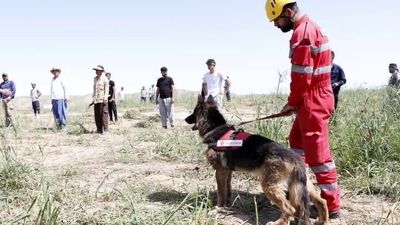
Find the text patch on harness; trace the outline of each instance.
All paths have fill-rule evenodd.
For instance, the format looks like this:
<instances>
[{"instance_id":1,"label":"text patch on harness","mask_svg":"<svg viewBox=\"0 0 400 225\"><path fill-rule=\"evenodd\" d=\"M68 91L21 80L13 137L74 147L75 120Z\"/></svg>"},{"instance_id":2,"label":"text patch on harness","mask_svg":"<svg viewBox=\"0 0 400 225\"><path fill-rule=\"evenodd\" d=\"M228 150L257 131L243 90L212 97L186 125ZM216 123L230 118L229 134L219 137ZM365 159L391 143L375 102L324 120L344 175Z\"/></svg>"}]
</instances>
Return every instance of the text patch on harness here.
<instances>
[{"instance_id":1,"label":"text patch on harness","mask_svg":"<svg viewBox=\"0 0 400 225\"><path fill-rule=\"evenodd\" d=\"M242 147L243 143L243 140L218 140L217 143L217 147Z\"/></svg>"},{"instance_id":2,"label":"text patch on harness","mask_svg":"<svg viewBox=\"0 0 400 225\"><path fill-rule=\"evenodd\" d=\"M229 130L217 140L217 143L210 146L210 147L216 151L222 152L223 151L238 150L242 148L244 143L246 140L250 135L249 133L245 132L242 130Z\"/></svg>"}]
</instances>

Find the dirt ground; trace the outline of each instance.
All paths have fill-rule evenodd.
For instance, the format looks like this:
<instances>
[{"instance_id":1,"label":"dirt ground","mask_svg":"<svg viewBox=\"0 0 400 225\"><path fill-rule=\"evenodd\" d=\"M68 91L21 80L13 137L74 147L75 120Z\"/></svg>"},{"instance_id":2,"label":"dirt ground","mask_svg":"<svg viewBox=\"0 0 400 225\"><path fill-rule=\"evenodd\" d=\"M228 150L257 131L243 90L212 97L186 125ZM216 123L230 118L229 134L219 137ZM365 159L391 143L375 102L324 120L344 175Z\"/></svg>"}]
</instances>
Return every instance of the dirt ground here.
<instances>
[{"instance_id":1,"label":"dirt ground","mask_svg":"<svg viewBox=\"0 0 400 225\"><path fill-rule=\"evenodd\" d=\"M18 158L27 162L34 168L38 168L49 180L62 183L65 189L79 187L86 191L79 195L83 200L86 193L97 196L87 203L86 213L94 213L113 206L113 199L106 201L107 195L112 189L124 182L133 180L148 187L157 186L164 190L146 194L148 201L144 201L140 207L149 208L156 210L169 206L172 202L179 203L186 194L199 189L211 191L211 195L214 200L216 186L213 176L213 172L202 157L202 153L194 154L192 159L181 160L179 156L170 158L155 152L168 144L157 138L163 135L173 135L187 139L200 146L197 134L190 131L190 126L185 124L183 120L189 113L188 109L181 107L176 107L176 127L172 129L162 130L159 121L153 122L147 127L138 127L138 123L144 119L127 119L122 117L128 109L121 109L118 123L111 123L109 133L102 135L92 133L95 128L91 112L79 113L70 112L70 116L75 122L69 125L67 131L54 131L50 112L44 112L38 121L34 121L31 114L27 112L19 117L21 130L15 142L18 146L16 152ZM217 218L218 224L229 225L255 225L258 217L260 224L276 219L279 213L267 200L261 193L258 183L252 176L235 174L233 179L234 199L233 207L226 209L213 209L207 213L210 218ZM395 204L382 197L365 195L342 188L343 218L336 220L332 220L331 224L343 225L350 224L400 224L400 210L398 206L395 210ZM157 114L154 106L149 106L140 114L140 118L147 118ZM380 223L388 214L391 218L392 223ZM243 114L248 118L255 118L254 114L250 111ZM224 112L227 118L234 118L229 112ZM71 206L74 201L68 202Z\"/></svg>"}]
</instances>

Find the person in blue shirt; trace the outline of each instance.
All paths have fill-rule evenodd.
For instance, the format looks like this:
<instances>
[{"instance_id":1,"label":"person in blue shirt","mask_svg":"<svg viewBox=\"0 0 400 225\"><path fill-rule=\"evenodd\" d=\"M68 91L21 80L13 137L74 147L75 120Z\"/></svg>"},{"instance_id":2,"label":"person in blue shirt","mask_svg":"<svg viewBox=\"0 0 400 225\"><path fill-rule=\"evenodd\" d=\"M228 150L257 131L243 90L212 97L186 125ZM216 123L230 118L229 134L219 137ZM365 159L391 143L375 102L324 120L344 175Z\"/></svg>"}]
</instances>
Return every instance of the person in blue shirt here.
<instances>
[{"instance_id":1,"label":"person in blue shirt","mask_svg":"<svg viewBox=\"0 0 400 225\"><path fill-rule=\"evenodd\" d=\"M16 91L16 88L14 82L8 79L8 74L4 73L2 75L3 82L0 85L0 96L5 115L5 126L8 127L12 125L12 122L10 110L12 110L12 99L14 99Z\"/></svg>"},{"instance_id":2,"label":"person in blue shirt","mask_svg":"<svg viewBox=\"0 0 400 225\"><path fill-rule=\"evenodd\" d=\"M331 82L332 88L334 95L334 104L335 110L336 110L338 102L338 97L340 90L341 86L345 84L346 82L345 74L342 68L338 65L334 63L332 63L332 64L331 73ZM333 61L335 57L335 52L333 51L331 51L332 62L333 62Z\"/></svg>"}]
</instances>

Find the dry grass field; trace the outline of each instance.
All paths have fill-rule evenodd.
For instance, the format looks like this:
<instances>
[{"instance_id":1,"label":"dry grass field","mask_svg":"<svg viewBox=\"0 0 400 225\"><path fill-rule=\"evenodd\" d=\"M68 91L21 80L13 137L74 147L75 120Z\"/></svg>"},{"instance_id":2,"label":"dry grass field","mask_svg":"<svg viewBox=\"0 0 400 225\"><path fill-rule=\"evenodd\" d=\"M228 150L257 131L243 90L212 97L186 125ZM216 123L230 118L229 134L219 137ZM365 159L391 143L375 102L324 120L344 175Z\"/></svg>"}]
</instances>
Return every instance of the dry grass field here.
<instances>
[{"instance_id":1,"label":"dry grass field","mask_svg":"<svg viewBox=\"0 0 400 225\"><path fill-rule=\"evenodd\" d=\"M204 155L205 147L197 136L183 120L191 111L197 97L192 93L178 96L176 108L176 127L172 129L162 130L155 104L141 104L132 96L118 106L119 122L110 124L110 131L104 135L93 133L95 127L92 109L87 109L88 97L76 97L71 100L68 128L64 131L59 131L54 128L52 116L49 109L43 109L40 119L34 120L29 107L29 101L17 99L17 109L13 112L16 123L15 128L0 128L1 145L0 166L0 224L34 224L38 225L73 224L199 224L249 225L264 224L269 221L276 219L279 213L262 194L256 179L250 175L234 174L233 183L234 194L232 208L222 209L214 209L216 187L213 171L206 162ZM344 218L330 221L336 225L356 224L400 224L400 208L395 199L363 192L344 183L342 196ZM228 103L223 113L231 123L256 118L263 111L258 102L265 104L264 96L237 97L232 103ZM283 132L287 132L292 118L278 119L282 125ZM244 127L253 132L261 132L255 123Z\"/></svg>"}]
</instances>

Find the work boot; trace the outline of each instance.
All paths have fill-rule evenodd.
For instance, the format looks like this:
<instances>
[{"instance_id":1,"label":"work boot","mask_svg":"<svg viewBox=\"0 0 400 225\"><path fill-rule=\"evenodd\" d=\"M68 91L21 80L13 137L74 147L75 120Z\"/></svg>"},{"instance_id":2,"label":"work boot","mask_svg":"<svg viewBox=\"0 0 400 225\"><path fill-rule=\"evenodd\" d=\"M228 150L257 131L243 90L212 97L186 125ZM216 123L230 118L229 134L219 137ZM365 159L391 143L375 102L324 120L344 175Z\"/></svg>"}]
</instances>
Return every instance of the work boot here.
<instances>
[{"instance_id":1,"label":"work boot","mask_svg":"<svg viewBox=\"0 0 400 225\"><path fill-rule=\"evenodd\" d=\"M310 208L310 218L314 219L318 218L319 214L318 213L317 207L316 209L315 205L311 205ZM336 211L329 211L329 219L337 219L341 218L342 215L341 214L340 210Z\"/></svg>"}]
</instances>

